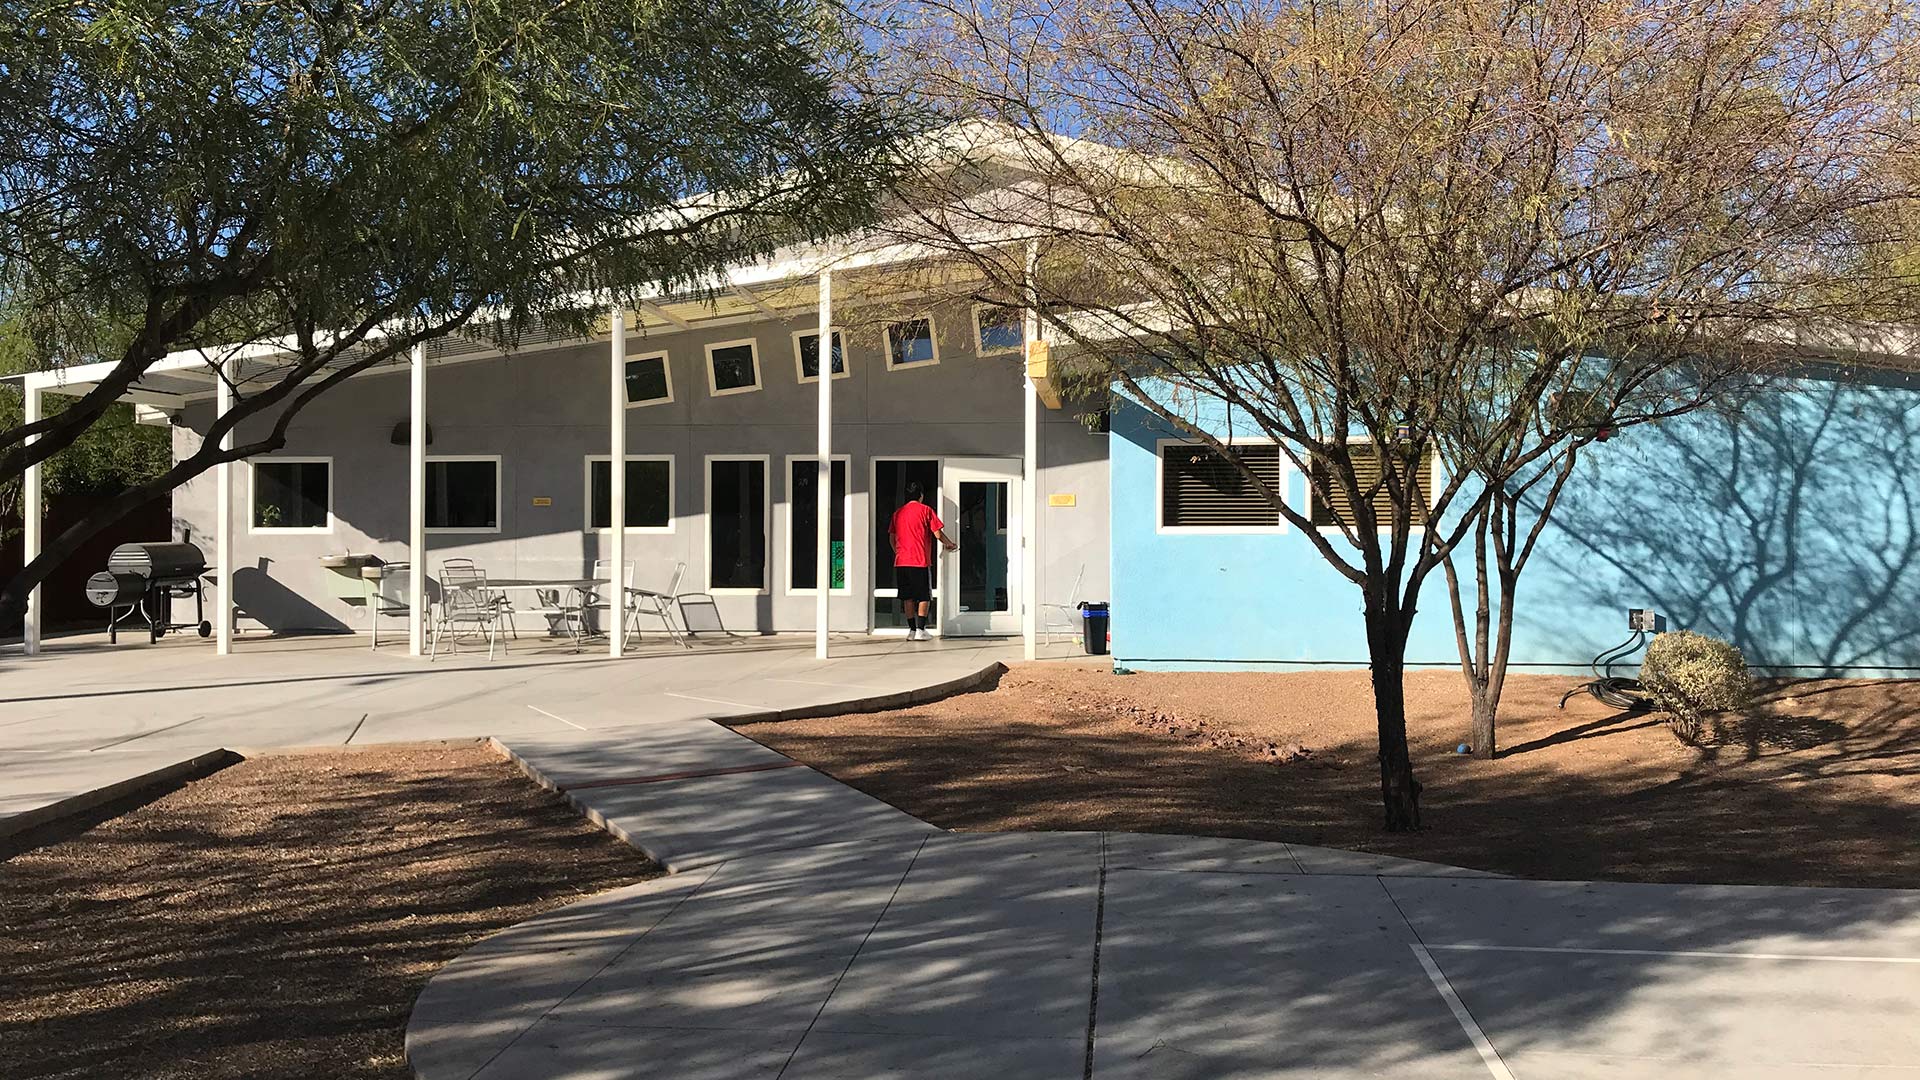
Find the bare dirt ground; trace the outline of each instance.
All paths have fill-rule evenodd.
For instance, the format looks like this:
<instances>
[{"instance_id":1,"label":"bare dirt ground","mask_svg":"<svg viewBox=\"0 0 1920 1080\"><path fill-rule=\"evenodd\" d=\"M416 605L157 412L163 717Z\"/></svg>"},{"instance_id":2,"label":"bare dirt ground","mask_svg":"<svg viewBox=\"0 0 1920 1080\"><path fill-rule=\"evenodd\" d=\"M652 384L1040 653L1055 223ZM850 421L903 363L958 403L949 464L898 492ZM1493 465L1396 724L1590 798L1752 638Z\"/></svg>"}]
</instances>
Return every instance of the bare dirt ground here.
<instances>
[{"instance_id":1,"label":"bare dirt ground","mask_svg":"<svg viewBox=\"0 0 1920 1080\"><path fill-rule=\"evenodd\" d=\"M476 745L261 757L242 762L78 833L72 827L1 847L0 919L0 1078L191 1078L203 1080L411 1077L401 1050L405 1019L427 977L475 941L544 909L660 873L646 858L600 831L489 751Z\"/></svg>"},{"instance_id":2,"label":"bare dirt ground","mask_svg":"<svg viewBox=\"0 0 1920 1080\"><path fill-rule=\"evenodd\" d=\"M1409 722L1427 829L1407 836L1381 831L1371 696L1365 672L1116 675L1083 667L1018 665L992 690L898 712L739 726L737 730L935 824L961 830L1108 830L1196 834L1292 841L1438 861L1534 878L1920 887L1920 681L1840 680L1769 683L1751 717L1728 721L1710 747L1683 746L1657 716L1623 714L1583 694L1557 709L1558 697L1582 679L1515 675L1509 682L1497 761L1454 755L1468 728L1467 694L1457 671L1408 674Z\"/></svg>"}]
</instances>

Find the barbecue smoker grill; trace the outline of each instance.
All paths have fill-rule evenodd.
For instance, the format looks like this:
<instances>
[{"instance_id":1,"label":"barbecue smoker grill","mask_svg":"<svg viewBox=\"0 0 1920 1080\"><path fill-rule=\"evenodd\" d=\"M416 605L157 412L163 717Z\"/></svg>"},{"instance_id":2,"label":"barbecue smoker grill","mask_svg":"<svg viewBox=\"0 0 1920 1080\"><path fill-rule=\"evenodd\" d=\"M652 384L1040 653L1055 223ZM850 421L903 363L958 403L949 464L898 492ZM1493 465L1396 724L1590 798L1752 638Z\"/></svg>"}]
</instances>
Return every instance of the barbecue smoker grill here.
<instances>
[{"instance_id":1,"label":"barbecue smoker grill","mask_svg":"<svg viewBox=\"0 0 1920 1080\"><path fill-rule=\"evenodd\" d=\"M151 642L170 631L196 629L200 638L211 636L212 624L204 619L202 579L208 568L202 550L190 543L121 544L112 551L105 571L91 575L86 584L86 596L95 606L108 609L110 642L117 642L117 626L137 612L148 628ZM172 621L172 600L191 596L195 602L194 622L177 623Z\"/></svg>"}]
</instances>

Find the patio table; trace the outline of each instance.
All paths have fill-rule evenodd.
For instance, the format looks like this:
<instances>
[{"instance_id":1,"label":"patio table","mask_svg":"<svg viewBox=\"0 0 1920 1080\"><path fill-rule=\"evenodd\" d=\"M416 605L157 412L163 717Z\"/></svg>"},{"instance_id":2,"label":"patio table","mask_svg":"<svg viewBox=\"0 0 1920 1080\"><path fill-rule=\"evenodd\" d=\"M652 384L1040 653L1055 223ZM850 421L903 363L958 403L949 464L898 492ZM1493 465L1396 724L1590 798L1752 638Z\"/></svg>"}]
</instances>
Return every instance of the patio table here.
<instances>
[{"instance_id":1,"label":"patio table","mask_svg":"<svg viewBox=\"0 0 1920 1080\"><path fill-rule=\"evenodd\" d=\"M611 583L606 578L586 577L567 577L563 578L487 578L485 588L490 591L510 591L555 592L570 591L578 595L578 610L582 612L597 600L598 590ZM573 639L576 648L586 639L585 618L575 615L568 636ZM551 610L564 610L563 606L552 608L529 608L530 611Z\"/></svg>"}]
</instances>

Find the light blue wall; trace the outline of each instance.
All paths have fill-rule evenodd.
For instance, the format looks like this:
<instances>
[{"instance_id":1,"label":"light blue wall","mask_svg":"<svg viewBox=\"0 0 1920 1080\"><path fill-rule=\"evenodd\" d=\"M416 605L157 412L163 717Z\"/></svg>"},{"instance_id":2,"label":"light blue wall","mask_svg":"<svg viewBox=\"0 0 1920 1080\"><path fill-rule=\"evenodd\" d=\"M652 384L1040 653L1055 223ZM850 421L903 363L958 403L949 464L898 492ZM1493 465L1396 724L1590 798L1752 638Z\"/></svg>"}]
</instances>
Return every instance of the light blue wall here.
<instances>
[{"instance_id":1,"label":"light blue wall","mask_svg":"<svg viewBox=\"0 0 1920 1080\"><path fill-rule=\"evenodd\" d=\"M1625 608L1650 606L1668 616L1670 624L1733 639L1756 666L1815 673L1920 668L1920 381L1879 372L1868 378L1807 378L1775 387L1743 403L1635 428L1587 449L1519 587L1513 662L1542 668L1579 667L1626 636ZM1175 436L1135 404L1114 410L1111 446L1115 662L1143 670L1365 664L1359 590L1333 570L1301 534L1197 535L1156 531L1156 441ZM1426 586L1407 652L1410 663L1452 666L1458 661L1444 579L1436 572ZM1306 507L1305 482L1294 473L1287 488L1295 507Z\"/></svg>"}]
</instances>

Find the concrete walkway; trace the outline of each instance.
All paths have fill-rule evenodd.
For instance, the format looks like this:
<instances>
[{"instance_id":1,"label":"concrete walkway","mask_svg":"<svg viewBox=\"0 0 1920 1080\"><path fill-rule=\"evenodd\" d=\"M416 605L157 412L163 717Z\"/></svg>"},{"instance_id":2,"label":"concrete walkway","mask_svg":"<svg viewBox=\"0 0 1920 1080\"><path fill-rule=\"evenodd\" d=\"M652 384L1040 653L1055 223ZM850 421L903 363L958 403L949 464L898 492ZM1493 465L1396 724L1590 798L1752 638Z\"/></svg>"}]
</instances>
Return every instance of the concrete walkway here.
<instances>
[{"instance_id":1,"label":"concrete walkway","mask_svg":"<svg viewBox=\"0 0 1920 1080\"><path fill-rule=\"evenodd\" d=\"M561 908L485 940L434 977L418 1001L407 1032L409 1060L427 1080L479 1080L1023 1078L1545 1080L1887 1080L1920 1075L1920 892L1526 882L1300 845L1120 834L949 835L708 721L707 717L817 708L868 696L901 700L1009 657L1003 643L857 640L823 665L804 641L760 638L613 660L521 650L506 660L421 664L352 640L249 641L227 659L192 641L112 649L68 640L40 658L0 657L0 834L117 784L222 748L490 737L534 776L676 873Z\"/></svg>"},{"instance_id":2,"label":"concrete walkway","mask_svg":"<svg viewBox=\"0 0 1920 1080\"><path fill-rule=\"evenodd\" d=\"M811 635L703 640L692 650L655 642L618 661L525 638L493 663L470 650L430 663L404 656L404 642L372 652L365 637L242 638L232 656L217 657L208 643L189 638L108 647L103 634L55 640L40 658L0 652L0 836L75 808L78 804L158 776L214 751L590 732L599 729L818 707L828 703L892 696L903 703L914 692L976 674L1018 654L1018 643L978 639L910 643L901 638L852 638L837 642L832 660L816 661Z\"/></svg>"},{"instance_id":3,"label":"concrete walkway","mask_svg":"<svg viewBox=\"0 0 1920 1080\"><path fill-rule=\"evenodd\" d=\"M711 723L684 723L587 735L500 738L527 771L677 873L551 912L489 939L436 975L419 1000L408 1029L408 1058L425 1080L781 1077L785 1080L908 1078L1365 1078L1573 1080L1920 1076L1920 892L1518 882L1447 867L1286 844L1133 834L947 834Z\"/></svg>"}]
</instances>

